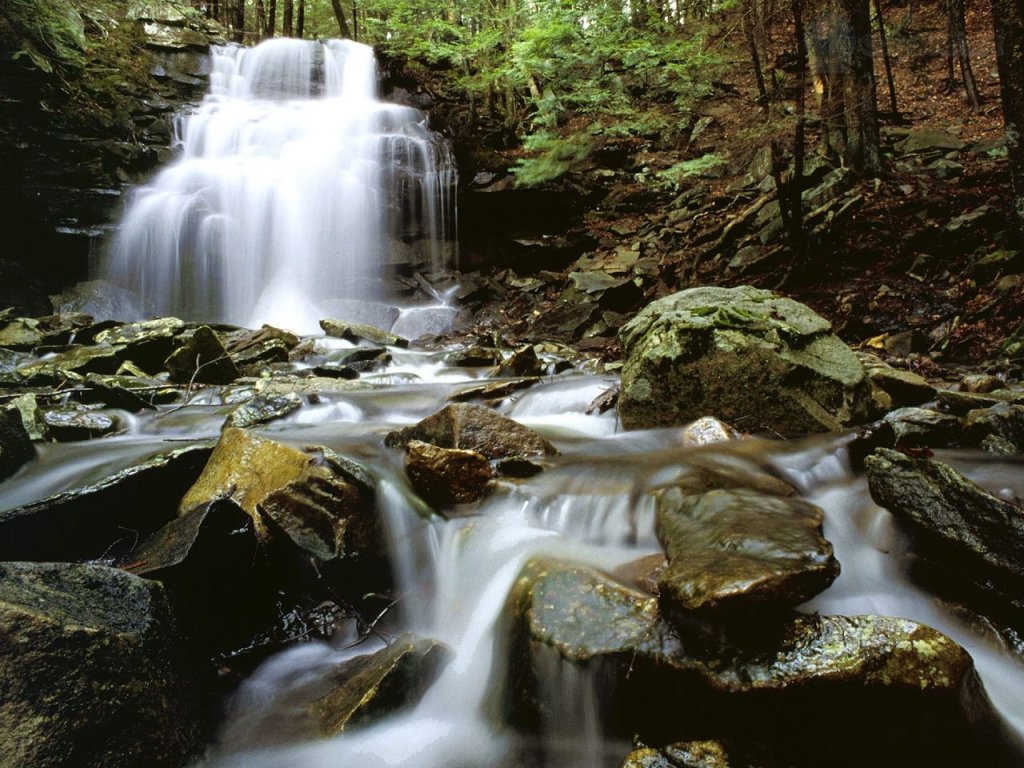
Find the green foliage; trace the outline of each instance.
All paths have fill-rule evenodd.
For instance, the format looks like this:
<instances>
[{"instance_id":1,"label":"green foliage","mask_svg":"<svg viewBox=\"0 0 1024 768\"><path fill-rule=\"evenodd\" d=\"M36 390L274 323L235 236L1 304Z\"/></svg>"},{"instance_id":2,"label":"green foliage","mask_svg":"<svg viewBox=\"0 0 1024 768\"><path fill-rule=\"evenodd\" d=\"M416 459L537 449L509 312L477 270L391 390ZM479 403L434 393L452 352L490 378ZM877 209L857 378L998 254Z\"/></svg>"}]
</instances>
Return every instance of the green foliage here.
<instances>
[{"instance_id":1,"label":"green foliage","mask_svg":"<svg viewBox=\"0 0 1024 768\"><path fill-rule=\"evenodd\" d=\"M714 153L707 153L698 158L678 163L658 173L659 180L674 185L678 185L685 179L695 176L702 175L727 163L725 159Z\"/></svg>"},{"instance_id":2,"label":"green foliage","mask_svg":"<svg viewBox=\"0 0 1024 768\"><path fill-rule=\"evenodd\" d=\"M0 7L0 20L4 37L13 38L9 41L16 50L15 57L27 56L35 66L48 73L58 69L77 69L83 65L82 53L85 47L85 34L83 20L74 6L64 0L6 0Z\"/></svg>"},{"instance_id":3,"label":"green foliage","mask_svg":"<svg viewBox=\"0 0 1024 768\"><path fill-rule=\"evenodd\" d=\"M574 132L565 137L544 130L533 133L526 137L524 144L526 150L535 153L534 157L520 160L512 170L515 176L517 185L532 186L556 179L583 162L589 157L594 145L593 137L584 132Z\"/></svg>"}]
</instances>

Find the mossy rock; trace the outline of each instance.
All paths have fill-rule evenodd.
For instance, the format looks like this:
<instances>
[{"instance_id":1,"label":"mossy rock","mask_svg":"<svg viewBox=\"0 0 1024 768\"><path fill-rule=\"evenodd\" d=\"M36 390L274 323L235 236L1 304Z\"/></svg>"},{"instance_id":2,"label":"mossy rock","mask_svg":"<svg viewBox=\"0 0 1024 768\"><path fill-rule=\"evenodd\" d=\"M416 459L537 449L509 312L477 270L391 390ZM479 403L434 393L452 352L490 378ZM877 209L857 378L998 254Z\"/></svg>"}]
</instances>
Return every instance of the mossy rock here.
<instances>
[{"instance_id":1,"label":"mossy rock","mask_svg":"<svg viewBox=\"0 0 1024 768\"><path fill-rule=\"evenodd\" d=\"M788 436L825 431L834 431L866 421L872 414L871 386L861 363L851 349L831 333L830 323L800 303L752 287L728 288L707 287L689 289L651 303L619 331L624 354L619 412L624 427L634 429L681 425L710 414L746 431Z\"/></svg>"}]
</instances>

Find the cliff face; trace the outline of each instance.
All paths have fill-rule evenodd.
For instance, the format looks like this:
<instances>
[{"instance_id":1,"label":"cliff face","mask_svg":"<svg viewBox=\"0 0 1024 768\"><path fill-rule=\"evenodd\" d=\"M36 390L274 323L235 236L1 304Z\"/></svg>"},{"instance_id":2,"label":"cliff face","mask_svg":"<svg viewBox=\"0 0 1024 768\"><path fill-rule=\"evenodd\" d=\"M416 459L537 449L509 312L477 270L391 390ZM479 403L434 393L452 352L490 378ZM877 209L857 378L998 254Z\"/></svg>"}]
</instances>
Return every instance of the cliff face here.
<instances>
[{"instance_id":1,"label":"cliff face","mask_svg":"<svg viewBox=\"0 0 1024 768\"><path fill-rule=\"evenodd\" d=\"M90 258L115 220L125 188L144 179L158 163L170 157L175 115L203 96L210 67L209 44L223 41L218 29L199 17L192 18L160 2L125 2L121 0L11 0L0 12L0 208L6 225L0 235L0 308L12 306L21 311L45 312L50 308L46 295L86 277Z\"/></svg>"}]
</instances>

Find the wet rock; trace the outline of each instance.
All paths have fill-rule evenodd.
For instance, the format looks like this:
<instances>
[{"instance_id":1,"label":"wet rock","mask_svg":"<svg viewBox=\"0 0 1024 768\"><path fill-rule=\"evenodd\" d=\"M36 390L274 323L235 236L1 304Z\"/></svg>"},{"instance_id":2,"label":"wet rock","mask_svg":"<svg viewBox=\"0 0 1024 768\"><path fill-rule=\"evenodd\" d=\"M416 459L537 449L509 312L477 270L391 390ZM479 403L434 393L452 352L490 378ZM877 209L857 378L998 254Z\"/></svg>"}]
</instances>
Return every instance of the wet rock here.
<instances>
[{"instance_id":1,"label":"wet rock","mask_svg":"<svg viewBox=\"0 0 1024 768\"><path fill-rule=\"evenodd\" d=\"M28 505L0 512L0 560L78 561L87 560L120 561L143 538L174 518L178 501L199 475L210 453L210 447L192 446L144 458L97 481L46 498Z\"/></svg>"},{"instance_id":2,"label":"wet rock","mask_svg":"<svg viewBox=\"0 0 1024 768\"><path fill-rule=\"evenodd\" d=\"M126 318L139 316L140 312L136 306L137 298L130 291L103 280L95 280L78 283L59 294L50 296L50 300L56 312L64 314L73 313L84 313L99 318Z\"/></svg>"},{"instance_id":3,"label":"wet rock","mask_svg":"<svg viewBox=\"0 0 1024 768\"><path fill-rule=\"evenodd\" d=\"M1024 512L1017 506L992 495L945 464L927 459L916 459L892 450L880 449L864 461L872 499L891 512L910 533L920 553L932 563L945 588L981 607L986 612L1010 609L1017 613L1015 621L1020 623L1024 604Z\"/></svg>"},{"instance_id":4,"label":"wet rock","mask_svg":"<svg viewBox=\"0 0 1024 768\"><path fill-rule=\"evenodd\" d=\"M475 451L492 460L516 457L525 457L557 454L557 450L533 430L501 415L486 406L468 403L454 403L416 424L387 434L386 443L391 448L407 446L410 441L417 440L444 448Z\"/></svg>"},{"instance_id":5,"label":"wet rock","mask_svg":"<svg viewBox=\"0 0 1024 768\"><path fill-rule=\"evenodd\" d=\"M258 371L263 367L276 363L288 363L291 351L299 345L300 339L295 335L287 331L264 325L261 329L253 331L248 330L229 336L224 347L238 369Z\"/></svg>"},{"instance_id":6,"label":"wet rock","mask_svg":"<svg viewBox=\"0 0 1024 768\"><path fill-rule=\"evenodd\" d=\"M183 396L181 388L171 385L167 385L165 381L151 378L139 371L143 376L118 374L112 376L97 374L88 374L82 387L71 391L70 396L79 402L87 404L100 404L133 412L154 408L158 405L176 402ZM119 371L126 368L123 364Z\"/></svg>"},{"instance_id":7,"label":"wet rock","mask_svg":"<svg viewBox=\"0 0 1024 768\"><path fill-rule=\"evenodd\" d=\"M123 325L102 331L95 336L95 343L107 344L123 350L122 359L129 359L150 374L155 374L163 370L163 363L174 350L177 337L185 330L185 323L177 318L170 317Z\"/></svg>"},{"instance_id":8,"label":"wet rock","mask_svg":"<svg viewBox=\"0 0 1024 768\"><path fill-rule=\"evenodd\" d=\"M288 375L276 375L270 378L260 378L254 387L260 394L273 395L296 394L310 396L373 389L376 385L371 382L363 380L349 380L332 376L314 375L310 376Z\"/></svg>"},{"instance_id":9,"label":"wet rock","mask_svg":"<svg viewBox=\"0 0 1024 768\"><path fill-rule=\"evenodd\" d=\"M691 741L672 744L660 750L646 747L635 750L628 755L620 768L728 768L735 764L730 762L725 746L719 741Z\"/></svg>"},{"instance_id":10,"label":"wet rock","mask_svg":"<svg viewBox=\"0 0 1024 768\"><path fill-rule=\"evenodd\" d=\"M96 438L115 433L122 428L121 422L112 415L86 409L62 408L43 410L43 417L48 435L58 442L78 441Z\"/></svg>"},{"instance_id":11,"label":"wet rock","mask_svg":"<svg viewBox=\"0 0 1024 768\"><path fill-rule=\"evenodd\" d=\"M462 367L479 367L494 366L498 364L502 361L502 355L499 349L491 347L472 346L454 353L450 361L452 365Z\"/></svg>"},{"instance_id":12,"label":"wet rock","mask_svg":"<svg viewBox=\"0 0 1024 768\"><path fill-rule=\"evenodd\" d=\"M406 446L405 468L412 486L421 497L436 508L444 508L459 504L466 504L478 501L486 495L489 483L494 476L494 470L486 457L476 451L444 448L412 439Z\"/></svg>"},{"instance_id":13,"label":"wet rock","mask_svg":"<svg viewBox=\"0 0 1024 768\"><path fill-rule=\"evenodd\" d=\"M285 537L308 555L324 562L380 550L383 544L373 501L372 482L359 466L325 449L312 448L302 451L235 427L228 427L224 431L202 474L181 500L178 517L186 517L219 501L231 501L249 515L261 540L268 541Z\"/></svg>"},{"instance_id":14,"label":"wet rock","mask_svg":"<svg viewBox=\"0 0 1024 768\"><path fill-rule=\"evenodd\" d=\"M457 391L450 395L448 399L454 402L461 402L478 399L488 401L501 401L514 393L531 387L541 380L536 377L528 377L504 381L476 384L461 388Z\"/></svg>"},{"instance_id":15,"label":"wet rock","mask_svg":"<svg viewBox=\"0 0 1024 768\"><path fill-rule=\"evenodd\" d=\"M241 405L232 412L225 421L225 427L247 428L281 418L301 408L304 402L303 398L294 392L284 394L263 394L257 395Z\"/></svg>"},{"instance_id":16,"label":"wet rock","mask_svg":"<svg viewBox=\"0 0 1024 768\"><path fill-rule=\"evenodd\" d=\"M326 736L336 735L352 727L368 723L401 710L417 702L451 659L451 650L436 641L405 634L377 653L354 659L340 666L331 676L330 682L335 688L314 704L312 710L322 734Z\"/></svg>"},{"instance_id":17,"label":"wet rock","mask_svg":"<svg viewBox=\"0 0 1024 768\"><path fill-rule=\"evenodd\" d=\"M1016 447L1017 452L1024 452L1024 405L1017 405L1009 403L1000 403L989 408L972 410L968 412L963 421L963 428L972 444L979 445L990 435L999 438L1006 443Z\"/></svg>"},{"instance_id":18,"label":"wet rock","mask_svg":"<svg viewBox=\"0 0 1024 768\"><path fill-rule=\"evenodd\" d=\"M114 374L123 360L123 348L105 344L97 344L89 346L76 345L45 360L20 367L15 372L25 380L34 383L57 383L63 379L72 378L77 375L83 376L89 373Z\"/></svg>"},{"instance_id":19,"label":"wet rock","mask_svg":"<svg viewBox=\"0 0 1024 768\"><path fill-rule=\"evenodd\" d=\"M239 377L239 372L216 333L207 326L200 326L194 334L166 359L165 364L172 381L184 383L215 384L228 384Z\"/></svg>"},{"instance_id":20,"label":"wet rock","mask_svg":"<svg viewBox=\"0 0 1024 768\"><path fill-rule=\"evenodd\" d=\"M751 462L739 462L730 457L700 452L688 454L686 461L673 469L672 474L664 476L664 487L677 489L685 494L701 494L709 490L745 489L767 495L785 497L794 495L795 489L787 482L774 476L764 469Z\"/></svg>"},{"instance_id":21,"label":"wet rock","mask_svg":"<svg viewBox=\"0 0 1024 768\"><path fill-rule=\"evenodd\" d=\"M21 395L10 402L7 408L15 410L19 413L21 420L27 434L32 441L42 440L46 435L46 426L36 396L30 393Z\"/></svg>"},{"instance_id":22,"label":"wet rock","mask_svg":"<svg viewBox=\"0 0 1024 768\"><path fill-rule=\"evenodd\" d=\"M330 363L325 365L314 366L312 370L314 376L328 378L334 378L348 380L353 380L358 379L360 374L355 368L345 365Z\"/></svg>"},{"instance_id":23,"label":"wet rock","mask_svg":"<svg viewBox=\"0 0 1024 768\"><path fill-rule=\"evenodd\" d=\"M456 322L459 311L451 307L441 306L439 307L425 307L406 309L397 320L392 328L392 333L402 341L427 337L437 336L450 330ZM400 342L397 346L406 346Z\"/></svg>"},{"instance_id":24,"label":"wet rock","mask_svg":"<svg viewBox=\"0 0 1024 768\"><path fill-rule=\"evenodd\" d=\"M831 546L822 533L823 513L819 508L797 499L775 497L742 490L717 490L698 495L687 495L675 487L657 493L656 533L668 556L668 566L657 580L664 608L674 615L691 612L757 610L798 605L828 587L840 571Z\"/></svg>"},{"instance_id":25,"label":"wet rock","mask_svg":"<svg viewBox=\"0 0 1024 768\"><path fill-rule=\"evenodd\" d=\"M953 416L928 409L908 407L895 410L887 414L883 421L891 429L892 435L891 439L886 441L885 447L929 447L934 448L947 447L956 443L963 436L959 419Z\"/></svg>"},{"instance_id":26,"label":"wet rock","mask_svg":"<svg viewBox=\"0 0 1024 768\"><path fill-rule=\"evenodd\" d=\"M536 377L543 376L547 370L547 366L540 359L534 346L530 345L518 350L498 366L495 375L499 377Z\"/></svg>"},{"instance_id":27,"label":"wet rock","mask_svg":"<svg viewBox=\"0 0 1024 768\"><path fill-rule=\"evenodd\" d=\"M329 364L335 365L339 364L347 366L358 372L371 372L384 367L392 361L392 355L385 349L360 347L353 349L341 350L331 353L328 358Z\"/></svg>"},{"instance_id":28,"label":"wet rock","mask_svg":"<svg viewBox=\"0 0 1024 768\"><path fill-rule=\"evenodd\" d=\"M535 730L543 721L542 677L554 674L548 658L582 667L616 697L602 700L601 717L606 734L656 743L713 737L768 742L783 765L902 766L909 764L955 766L978 759L993 765L1011 765L1012 753L998 737L999 728L966 651L937 631L904 619L871 616L841 617L789 614L776 623L753 620L744 645L694 649L682 642L659 615L657 598L631 590L588 567L535 559L523 570L509 598L511 679L508 693L513 722L522 730ZM848 726L855 721L869 738L849 739Z\"/></svg>"},{"instance_id":29,"label":"wet rock","mask_svg":"<svg viewBox=\"0 0 1024 768\"><path fill-rule=\"evenodd\" d=\"M339 320L329 319L324 319L319 322L326 335L356 343L362 339L376 345L385 346L408 347L408 340L397 335L372 326L356 323L350 323Z\"/></svg>"},{"instance_id":30,"label":"wet rock","mask_svg":"<svg viewBox=\"0 0 1024 768\"><path fill-rule=\"evenodd\" d=\"M194 691L189 690L190 671L176 649L171 615L161 585L104 566L13 562L0 564L0 673L5 681L0 696L0 764L13 766L106 768L115 764L178 768L201 748L203 735Z\"/></svg>"},{"instance_id":31,"label":"wet rock","mask_svg":"<svg viewBox=\"0 0 1024 768\"><path fill-rule=\"evenodd\" d=\"M974 393L949 390L938 390L937 399L940 407L951 413L963 416L972 410L988 408L1003 403L1009 403L1019 405L1024 405L1024 391L1019 391L1004 389L1000 389L984 393Z\"/></svg>"},{"instance_id":32,"label":"wet rock","mask_svg":"<svg viewBox=\"0 0 1024 768\"><path fill-rule=\"evenodd\" d=\"M961 380L961 385L966 392L978 394L988 393L1001 388L1004 384L997 376L990 374L967 374Z\"/></svg>"},{"instance_id":33,"label":"wet rock","mask_svg":"<svg viewBox=\"0 0 1024 768\"><path fill-rule=\"evenodd\" d=\"M831 324L801 304L755 288L697 288L683 291L650 304L620 331L624 354L619 414L627 430L682 424L710 414L751 432L764 431L787 436L838 429L867 420L871 413L871 387L860 361L850 349L831 333Z\"/></svg>"},{"instance_id":34,"label":"wet rock","mask_svg":"<svg viewBox=\"0 0 1024 768\"><path fill-rule=\"evenodd\" d=\"M14 318L0 321L0 347L21 351L28 351L42 345L57 346L69 343L76 332L92 323L92 317L81 313L67 313L34 318Z\"/></svg>"},{"instance_id":35,"label":"wet rock","mask_svg":"<svg viewBox=\"0 0 1024 768\"><path fill-rule=\"evenodd\" d=\"M742 435L727 424L713 417L703 417L687 425L683 431L682 442L685 447L696 447L739 439Z\"/></svg>"},{"instance_id":36,"label":"wet rock","mask_svg":"<svg viewBox=\"0 0 1024 768\"><path fill-rule=\"evenodd\" d=\"M0 481L14 474L23 465L35 458L35 450L32 444L32 439L25 427L21 410L11 406L0 409Z\"/></svg>"}]
</instances>

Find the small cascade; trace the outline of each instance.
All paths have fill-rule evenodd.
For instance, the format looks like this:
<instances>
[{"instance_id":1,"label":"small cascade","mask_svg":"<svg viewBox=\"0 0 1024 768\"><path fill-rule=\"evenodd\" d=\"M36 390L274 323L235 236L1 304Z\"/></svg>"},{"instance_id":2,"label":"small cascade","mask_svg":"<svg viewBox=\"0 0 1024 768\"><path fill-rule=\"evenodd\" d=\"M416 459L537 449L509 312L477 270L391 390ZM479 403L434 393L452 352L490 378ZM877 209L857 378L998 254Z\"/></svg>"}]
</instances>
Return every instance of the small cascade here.
<instances>
[{"instance_id":1,"label":"small cascade","mask_svg":"<svg viewBox=\"0 0 1024 768\"><path fill-rule=\"evenodd\" d=\"M175 315L194 320L227 322L255 327L265 322L308 334L318 332L319 318L340 315L363 302L389 299L384 277L397 264L422 264L437 272L453 252L455 168L447 143L428 129L422 111L377 100L377 66L370 46L335 39L324 43L276 38L251 49L232 46L214 48L209 93L195 112L178 121L175 142L181 157L133 195L99 276L138 295L142 315Z\"/></svg>"}]
</instances>

